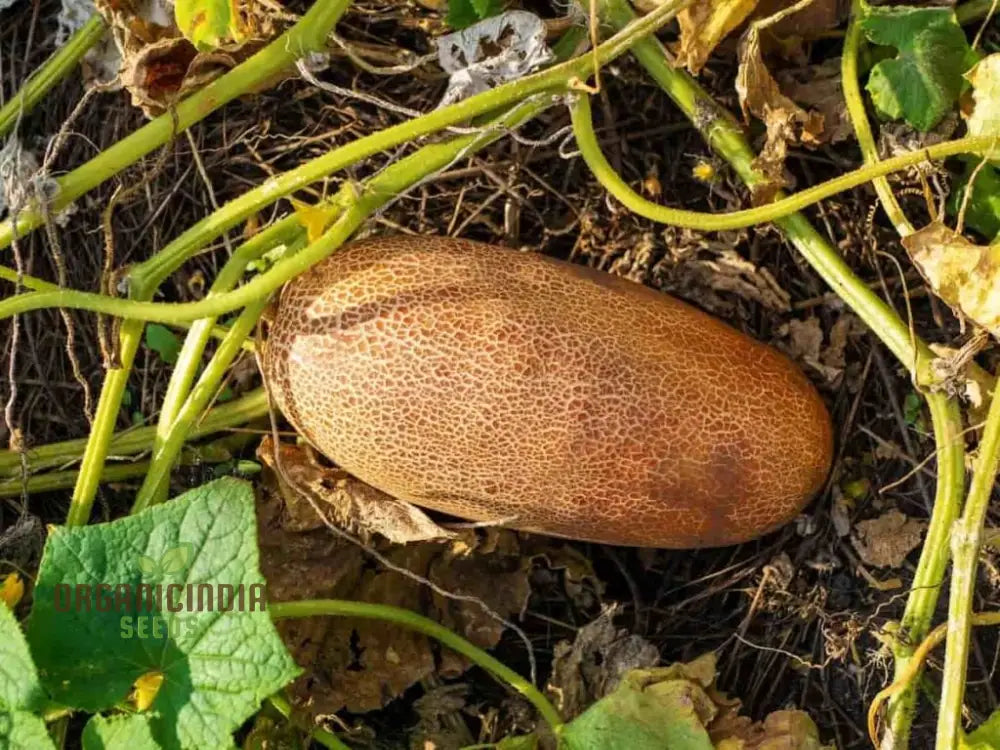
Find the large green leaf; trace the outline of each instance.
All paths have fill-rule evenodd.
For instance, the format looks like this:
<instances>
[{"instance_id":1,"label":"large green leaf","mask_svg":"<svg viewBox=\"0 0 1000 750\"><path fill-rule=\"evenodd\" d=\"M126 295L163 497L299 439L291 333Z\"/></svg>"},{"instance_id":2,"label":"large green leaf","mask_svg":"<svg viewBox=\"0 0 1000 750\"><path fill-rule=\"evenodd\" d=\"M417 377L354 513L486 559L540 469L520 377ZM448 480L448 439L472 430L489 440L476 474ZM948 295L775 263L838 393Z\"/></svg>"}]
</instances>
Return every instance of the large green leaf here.
<instances>
[{"instance_id":1,"label":"large green leaf","mask_svg":"<svg viewBox=\"0 0 1000 750\"><path fill-rule=\"evenodd\" d=\"M40 708L44 700L44 693L26 641L17 621L9 608L0 601L0 708L35 711Z\"/></svg>"},{"instance_id":2,"label":"large green leaf","mask_svg":"<svg viewBox=\"0 0 1000 750\"><path fill-rule=\"evenodd\" d=\"M155 740L149 714L122 714L109 717L95 715L87 722L82 735L82 750L157 750L161 747Z\"/></svg>"},{"instance_id":3,"label":"large green leaf","mask_svg":"<svg viewBox=\"0 0 1000 750\"><path fill-rule=\"evenodd\" d=\"M878 110L888 118L904 120L917 129L925 132L937 125L956 103L964 85L963 75L979 58L971 48L953 10L946 8L921 8L905 6L867 8L860 25L867 38L874 43L897 48L897 57L878 62L871 71L867 87Z\"/></svg>"},{"instance_id":4,"label":"large green leaf","mask_svg":"<svg viewBox=\"0 0 1000 750\"><path fill-rule=\"evenodd\" d=\"M41 718L30 712L19 710L7 710L0 708L0 750L55 750L55 746L47 732L45 724Z\"/></svg>"},{"instance_id":5,"label":"large green leaf","mask_svg":"<svg viewBox=\"0 0 1000 750\"><path fill-rule=\"evenodd\" d=\"M38 577L27 633L43 684L57 703L91 711L105 710L127 697L136 678L158 671L165 678L151 705L154 738L166 748L203 748L230 744L229 734L257 709L262 699L290 681L298 672L261 605L264 582L259 571L253 493L248 483L232 479L220 479L143 513L106 524L77 527L55 527L48 537ZM243 603L232 611L220 611L216 600L220 592L243 590ZM144 595L137 604L135 593L160 592L161 602L151 604ZM198 608L197 596L211 593L214 606Z\"/></svg>"},{"instance_id":6,"label":"large green leaf","mask_svg":"<svg viewBox=\"0 0 1000 750\"><path fill-rule=\"evenodd\" d=\"M969 734L962 743L962 748L972 750L1000 750L1000 709L991 714L979 727Z\"/></svg>"}]
</instances>

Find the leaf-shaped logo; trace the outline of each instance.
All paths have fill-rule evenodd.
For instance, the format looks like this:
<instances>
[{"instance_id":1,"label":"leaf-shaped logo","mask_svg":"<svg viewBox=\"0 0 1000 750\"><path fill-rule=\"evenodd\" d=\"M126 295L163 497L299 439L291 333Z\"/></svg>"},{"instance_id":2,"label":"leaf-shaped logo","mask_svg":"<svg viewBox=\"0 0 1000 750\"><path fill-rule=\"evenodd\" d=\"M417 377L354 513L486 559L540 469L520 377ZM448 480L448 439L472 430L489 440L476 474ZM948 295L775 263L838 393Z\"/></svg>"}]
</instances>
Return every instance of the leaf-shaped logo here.
<instances>
[{"instance_id":1,"label":"leaf-shaped logo","mask_svg":"<svg viewBox=\"0 0 1000 750\"><path fill-rule=\"evenodd\" d=\"M185 542L166 551L162 557L160 563L160 568L163 574L175 574L183 572L188 566L193 556L193 546Z\"/></svg>"},{"instance_id":2,"label":"leaf-shaped logo","mask_svg":"<svg viewBox=\"0 0 1000 750\"><path fill-rule=\"evenodd\" d=\"M159 571L159 565L156 560L145 555L140 555L137 566L140 572L147 577L154 577Z\"/></svg>"},{"instance_id":3,"label":"leaf-shaped logo","mask_svg":"<svg viewBox=\"0 0 1000 750\"><path fill-rule=\"evenodd\" d=\"M183 573L187 568L193 557L193 546L188 543L182 543L166 550L158 561L146 555L140 555L138 561L138 568L144 577L152 579Z\"/></svg>"}]
</instances>

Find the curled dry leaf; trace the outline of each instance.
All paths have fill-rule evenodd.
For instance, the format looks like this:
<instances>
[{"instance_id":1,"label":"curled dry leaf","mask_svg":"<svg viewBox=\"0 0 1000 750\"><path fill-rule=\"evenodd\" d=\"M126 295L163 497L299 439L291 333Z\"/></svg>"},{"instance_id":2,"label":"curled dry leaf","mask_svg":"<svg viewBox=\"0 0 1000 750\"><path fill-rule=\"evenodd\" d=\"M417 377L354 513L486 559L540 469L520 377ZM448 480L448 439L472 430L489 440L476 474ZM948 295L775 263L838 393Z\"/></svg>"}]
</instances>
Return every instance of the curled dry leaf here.
<instances>
[{"instance_id":1,"label":"curled dry leaf","mask_svg":"<svg viewBox=\"0 0 1000 750\"><path fill-rule=\"evenodd\" d=\"M850 0L814 0L801 9L783 17L768 27L768 33L772 36L786 39L793 38L806 40L816 38L824 32L837 27L846 16ZM793 5L795 0L759 0L758 6L752 17L754 19L765 19L780 13Z\"/></svg>"},{"instance_id":2,"label":"curled dry leaf","mask_svg":"<svg viewBox=\"0 0 1000 750\"><path fill-rule=\"evenodd\" d=\"M777 332L782 338L777 345L808 370L821 376L828 386L835 387L839 385L847 364L845 349L851 338L864 333L864 328L855 316L846 313L841 315L831 328L825 346L823 331L817 318L811 317L804 320L792 319L780 327Z\"/></svg>"},{"instance_id":3,"label":"curled dry leaf","mask_svg":"<svg viewBox=\"0 0 1000 750\"><path fill-rule=\"evenodd\" d=\"M224 45L213 51L200 53L188 40L184 39L174 22L171 4L164 0L95 0L95 5L109 23L112 37L120 58L120 81L131 95L133 104L150 117L162 114L171 104L202 87L252 55L279 31L271 15L258 2L240 3L241 15L246 24L247 34L245 41L238 44Z\"/></svg>"},{"instance_id":4,"label":"curled dry leaf","mask_svg":"<svg viewBox=\"0 0 1000 750\"><path fill-rule=\"evenodd\" d=\"M440 66L450 75L448 86L440 106L444 106L518 78L522 77L552 59L553 54L546 44L546 27L542 19L530 12L512 10L483 20L465 29L439 38L436 42Z\"/></svg>"},{"instance_id":5,"label":"curled dry leaf","mask_svg":"<svg viewBox=\"0 0 1000 750\"><path fill-rule=\"evenodd\" d=\"M902 239L902 243L936 295L953 308L987 330L995 336L1000 335L1000 295L996 291L1000 282L1000 245L978 246L938 220Z\"/></svg>"},{"instance_id":6,"label":"curled dry leaf","mask_svg":"<svg viewBox=\"0 0 1000 750\"><path fill-rule=\"evenodd\" d=\"M497 644L504 626L475 601L442 597L423 583L378 563L358 546L333 537L325 527L309 532L292 532L285 524L289 514L271 476L264 476L269 490L257 506L262 571L267 581L269 597L278 601L313 598L332 598L388 604L420 613L455 631L483 649ZM363 619L319 617L280 621L278 631L305 673L291 685L290 695L296 708L315 718L344 709L360 713L382 707L417 682L436 674L455 678L468 666L465 660L422 635L390 623ZM372 548L393 565L429 581L444 591L480 600L500 618L517 617L526 604L530 590L528 577L534 558L526 554L514 532L490 530L487 534L467 532L455 540L395 545L383 540L372 544Z\"/></svg>"},{"instance_id":7,"label":"curled dry leaf","mask_svg":"<svg viewBox=\"0 0 1000 750\"><path fill-rule=\"evenodd\" d=\"M757 6L759 0L699 0L679 12L677 18L680 29L680 38L674 50L676 56L675 65L687 68L692 74L697 74L706 63L713 51L724 38L741 25Z\"/></svg>"},{"instance_id":8,"label":"curled dry leaf","mask_svg":"<svg viewBox=\"0 0 1000 750\"><path fill-rule=\"evenodd\" d=\"M760 44L760 28L753 24L741 40L736 88L745 119L752 114L764 122L766 129L765 143L753 165L766 176L766 182L753 186L752 191L755 204L769 202L786 183L784 176L784 163L789 143L814 147L823 141L824 115L814 110L806 111L782 92L765 64Z\"/></svg>"},{"instance_id":9,"label":"curled dry leaf","mask_svg":"<svg viewBox=\"0 0 1000 750\"><path fill-rule=\"evenodd\" d=\"M379 534L390 541L403 544L408 542L455 537L452 533L435 524L423 511L409 503L394 498L340 470L323 467L303 448L287 444L280 444L280 472L276 466L272 439L268 436L262 440L256 455L273 472L274 480L285 502L289 517L286 527L292 531L313 530L329 522L368 541L373 534ZM318 517L316 507L325 510L325 518Z\"/></svg>"},{"instance_id":10,"label":"curled dry leaf","mask_svg":"<svg viewBox=\"0 0 1000 750\"><path fill-rule=\"evenodd\" d=\"M907 555L920 544L927 525L924 521L910 518L897 510L889 510L877 518L858 522L855 526L855 532L852 536L852 543L864 563L877 567L898 567L902 565Z\"/></svg>"},{"instance_id":11,"label":"curled dry leaf","mask_svg":"<svg viewBox=\"0 0 1000 750\"><path fill-rule=\"evenodd\" d=\"M819 139L824 143L838 143L852 138L854 133L847 111L846 102L844 98L840 71L841 57L826 60L819 64L793 68L779 72L776 76L781 91L798 104L809 108L823 116L823 129Z\"/></svg>"},{"instance_id":12,"label":"curled dry leaf","mask_svg":"<svg viewBox=\"0 0 1000 750\"><path fill-rule=\"evenodd\" d=\"M659 660L659 651L656 646L639 636L617 628L612 621L618 613L618 606L604 607L597 619L579 629L573 642L561 641L555 645L551 677L546 689L564 720L573 719L590 705L616 689L623 676L631 670L654 667Z\"/></svg>"}]
</instances>

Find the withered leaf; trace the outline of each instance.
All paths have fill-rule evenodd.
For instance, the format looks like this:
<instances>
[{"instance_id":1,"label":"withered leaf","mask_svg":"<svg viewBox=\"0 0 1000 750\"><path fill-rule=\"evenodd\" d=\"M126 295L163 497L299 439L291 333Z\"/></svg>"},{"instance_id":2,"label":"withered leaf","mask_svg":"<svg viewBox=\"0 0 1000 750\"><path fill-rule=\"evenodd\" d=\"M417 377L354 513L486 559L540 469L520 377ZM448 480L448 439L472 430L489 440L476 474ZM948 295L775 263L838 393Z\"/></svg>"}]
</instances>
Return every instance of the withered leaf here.
<instances>
[{"instance_id":1,"label":"withered leaf","mask_svg":"<svg viewBox=\"0 0 1000 750\"><path fill-rule=\"evenodd\" d=\"M714 49L734 30L739 27L756 7L759 0L699 0L679 12L677 18L680 29L680 39L674 49L676 66L687 68L692 74L697 74L708 60Z\"/></svg>"},{"instance_id":2,"label":"withered leaf","mask_svg":"<svg viewBox=\"0 0 1000 750\"><path fill-rule=\"evenodd\" d=\"M163 0L95 0L95 5L109 24L112 38L121 58L120 77L121 83L131 95L133 104L151 118L161 114L182 97L199 89L239 63L251 56L280 31L273 13L258 2L238 3L240 19L248 31L244 42L222 46L208 53L200 53L188 40L184 39L173 20L171 5Z\"/></svg>"},{"instance_id":3,"label":"withered leaf","mask_svg":"<svg viewBox=\"0 0 1000 750\"><path fill-rule=\"evenodd\" d=\"M270 492L259 502L258 513L262 572L267 580L269 597L277 601L312 598L332 598L388 604L424 614L486 649L497 644L504 626L474 601L442 597L417 580L377 562L359 547L334 536L326 527L307 532L294 532L284 525L289 516L280 493ZM382 707L412 685L436 673L453 677L468 667L462 658L422 636L392 623L352 618L321 617L283 620L278 625L279 633L305 672L289 689L294 705L313 718L345 709L360 713ZM516 617L525 607L530 589L528 579L533 558L523 553L516 532L490 529L485 534L468 531L456 539L396 545L381 539L370 546L392 565L429 581L444 591L482 601L498 618Z\"/></svg>"},{"instance_id":4,"label":"withered leaf","mask_svg":"<svg viewBox=\"0 0 1000 750\"><path fill-rule=\"evenodd\" d=\"M741 40L736 88L744 116L748 121L751 113L764 122L766 129L766 142L753 164L766 178L766 182L752 188L754 202L758 204L770 201L778 190L785 186L784 165L789 143L813 146L820 144L824 126L824 117L820 112L804 110L782 92L765 64L760 45L760 28L752 24Z\"/></svg>"},{"instance_id":5,"label":"withered leaf","mask_svg":"<svg viewBox=\"0 0 1000 750\"><path fill-rule=\"evenodd\" d=\"M957 311L963 314L996 336L1000 334L1000 294L996 293L1000 285L1000 245L984 246L977 245L938 220L902 239L902 243L936 295Z\"/></svg>"},{"instance_id":6,"label":"withered leaf","mask_svg":"<svg viewBox=\"0 0 1000 750\"><path fill-rule=\"evenodd\" d=\"M452 533L440 527L417 507L388 495L340 470L323 467L311 459L306 450L290 444L280 444L280 471L277 470L272 439L268 436L262 440L257 452L258 457L273 473L273 478L285 501L290 518L288 526L290 530L311 530L330 522L366 540L376 533L393 542L400 543L454 537ZM325 520L317 515L317 507L326 512Z\"/></svg>"},{"instance_id":7,"label":"withered leaf","mask_svg":"<svg viewBox=\"0 0 1000 750\"><path fill-rule=\"evenodd\" d=\"M963 115L966 119L969 135L995 135L1000 141L1000 53L994 53L977 62L964 76L971 86L971 107L963 108ZM990 154L994 163L1000 165L1000 147L995 147Z\"/></svg>"},{"instance_id":8,"label":"withered leaf","mask_svg":"<svg viewBox=\"0 0 1000 750\"><path fill-rule=\"evenodd\" d=\"M840 68L841 58L837 57L828 59L819 64L791 68L780 72L775 76L781 91L798 104L807 107L823 116L823 129L819 139L824 143L838 143L853 137L853 127L850 121L843 92Z\"/></svg>"},{"instance_id":9,"label":"withered leaf","mask_svg":"<svg viewBox=\"0 0 1000 750\"><path fill-rule=\"evenodd\" d=\"M763 722L755 723L739 714L740 701L726 696L715 688L716 658L711 652L691 662L674 664L669 667L629 671L616 689L566 726L563 735L566 746L574 750L656 750L662 748L689 748L702 750L833 750L820 743L818 730L808 715L800 711L778 711L767 716Z\"/></svg>"},{"instance_id":10,"label":"withered leaf","mask_svg":"<svg viewBox=\"0 0 1000 750\"><path fill-rule=\"evenodd\" d=\"M920 544L927 524L923 521L910 518L897 510L893 509L876 518L859 522L855 526L855 533L852 537L852 543L862 560L868 564L877 567L898 567L902 565L907 555Z\"/></svg>"},{"instance_id":11,"label":"withered leaf","mask_svg":"<svg viewBox=\"0 0 1000 750\"><path fill-rule=\"evenodd\" d=\"M612 621L619 611L616 606L604 608L598 618L579 629L573 642L561 641L555 645L552 672L546 689L564 720L572 719L594 702L604 697L616 688L624 675L631 670L653 667L659 660L659 649L642 637L617 628Z\"/></svg>"}]
</instances>

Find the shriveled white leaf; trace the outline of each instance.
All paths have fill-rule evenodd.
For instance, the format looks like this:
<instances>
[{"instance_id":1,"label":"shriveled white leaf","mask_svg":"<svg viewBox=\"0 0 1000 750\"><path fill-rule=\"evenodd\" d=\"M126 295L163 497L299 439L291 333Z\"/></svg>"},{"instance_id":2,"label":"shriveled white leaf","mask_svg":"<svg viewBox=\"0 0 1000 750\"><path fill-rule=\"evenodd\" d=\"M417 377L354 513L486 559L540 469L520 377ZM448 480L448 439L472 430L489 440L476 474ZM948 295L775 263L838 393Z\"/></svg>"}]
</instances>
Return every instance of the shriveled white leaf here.
<instances>
[{"instance_id":1,"label":"shriveled white leaf","mask_svg":"<svg viewBox=\"0 0 1000 750\"><path fill-rule=\"evenodd\" d=\"M58 27L56 41L59 46L63 45L71 35L83 27L86 23L97 11L91 0L63 0L57 19Z\"/></svg>"},{"instance_id":2,"label":"shriveled white leaf","mask_svg":"<svg viewBox=\"0 0 1000 750\"><path fill-rule=\"evenodd\" d=\"M449 84L440 106L445 106L512 80L522 77L552 59L553 55L545 42L546 30L545 24L537 15L524 11L508 11L497 16L486 19L461 31L440 37L437 41L439 64L450 76Z\"/></svg>"}]
</instances>

